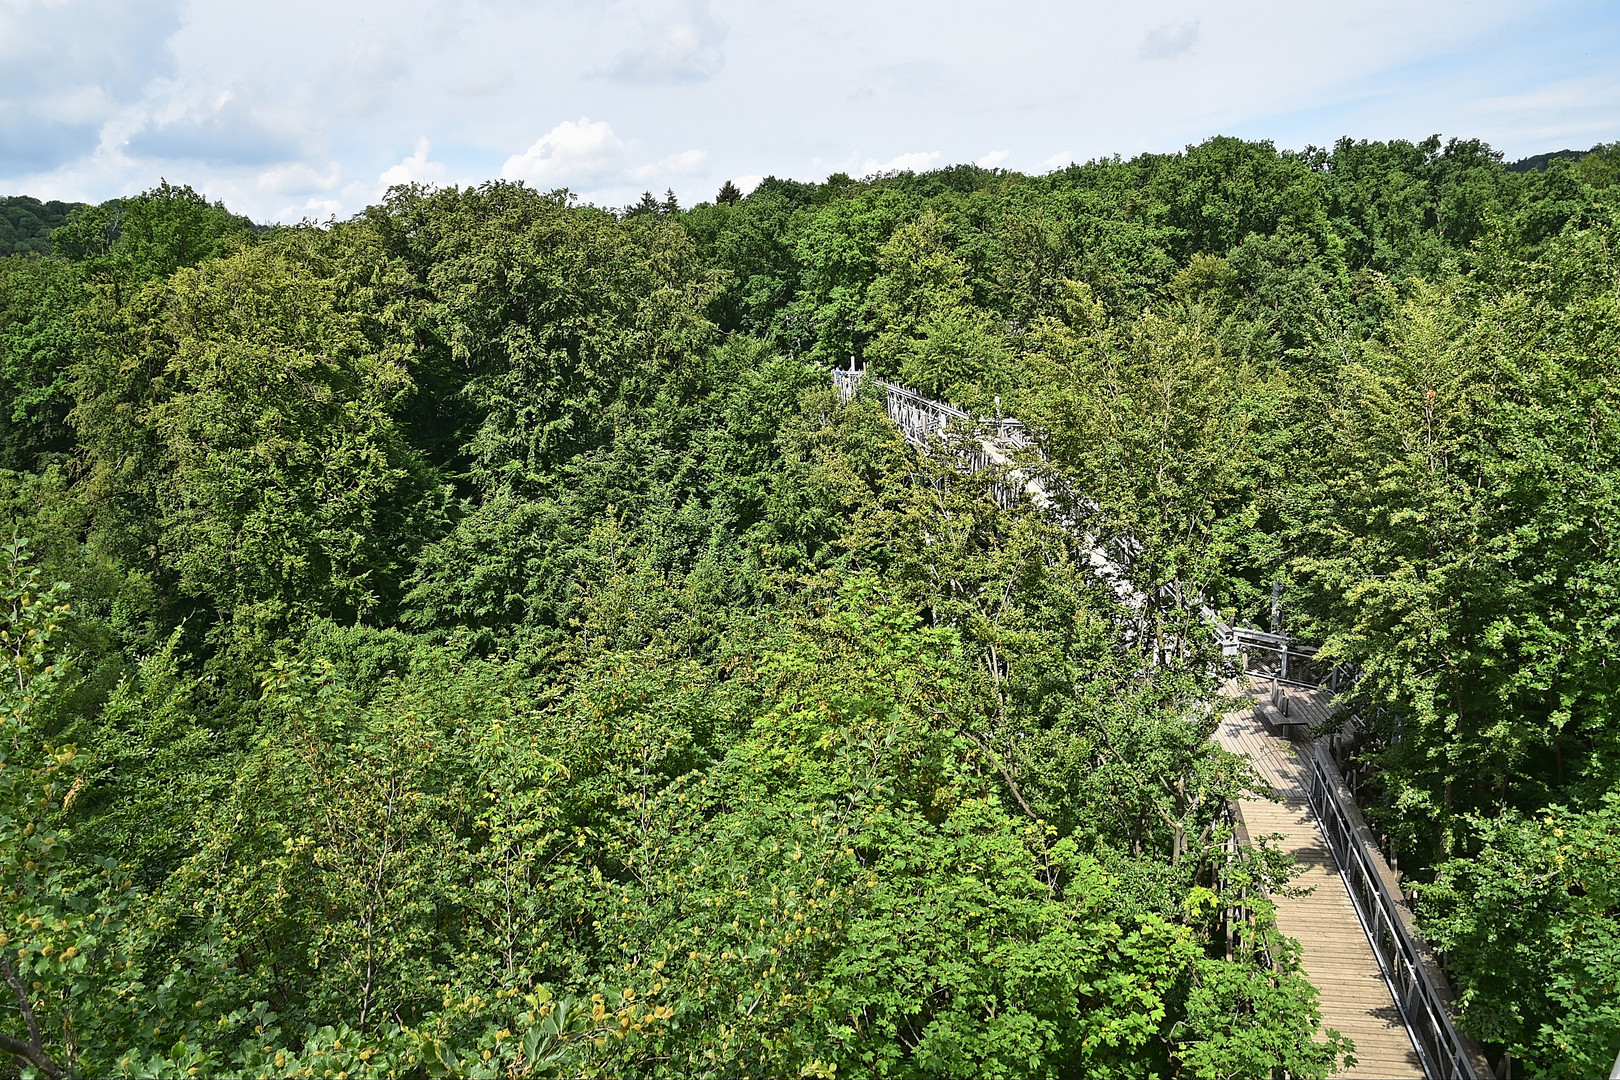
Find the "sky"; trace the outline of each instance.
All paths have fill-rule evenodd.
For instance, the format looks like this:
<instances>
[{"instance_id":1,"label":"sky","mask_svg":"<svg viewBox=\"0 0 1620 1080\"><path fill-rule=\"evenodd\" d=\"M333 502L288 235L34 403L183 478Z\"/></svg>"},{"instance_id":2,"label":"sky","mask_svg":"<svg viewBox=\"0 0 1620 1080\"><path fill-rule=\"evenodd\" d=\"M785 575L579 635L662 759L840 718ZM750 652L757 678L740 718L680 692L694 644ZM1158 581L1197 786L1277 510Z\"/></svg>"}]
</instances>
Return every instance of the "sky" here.
<instances>
[{"instance_id":1,"label":"sky","mask_svg":"<svg viewBox=\"0 0 1620 1080\"><path fill-rule=\"evenodd\" d=\"M170 182L189 184L260 222L345 218L397 183L469 184L502 176L614 207L670 187L684 206L709 199L728 178L746 190L767 174L806 180L971 162L1036 173L1099 157L1176 150L1218 134L1271 140L1280 147L1327 146L1340 137L1419 140L1431 134L1484 138L1509 158L1620 139L1620 4L1551 0L1364 0L1098 3L1085 0L928 1L562 0L0 0L0 192L96 202Z\"/></svg>"}]
</instances>

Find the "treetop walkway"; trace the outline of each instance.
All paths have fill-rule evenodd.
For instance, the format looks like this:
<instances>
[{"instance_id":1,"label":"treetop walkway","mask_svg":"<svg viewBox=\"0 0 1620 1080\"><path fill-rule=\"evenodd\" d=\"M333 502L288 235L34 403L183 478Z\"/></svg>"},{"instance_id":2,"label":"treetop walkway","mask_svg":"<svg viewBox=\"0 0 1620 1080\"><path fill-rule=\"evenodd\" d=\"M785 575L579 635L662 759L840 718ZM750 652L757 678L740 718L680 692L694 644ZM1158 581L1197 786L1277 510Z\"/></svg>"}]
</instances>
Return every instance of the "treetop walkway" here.
<instances>
[{"instance_id":1,"label":"treetop walkway","mask_svg":"<svg viewBox=\"0 0 1620 1080\"><path fill-rule=\"evenodd\" d=\"M1450 987L1401 900L1399 876L1385 861L1341 777L1329 747L1310 737L1331 719L1331 701L1346 673L1315 664L1313 650L1290 644L1285 636L1216 624L1212 629L1224 655L1236 658L1240 674L1224 683L1224 695L1236 706L1224 714L1214 738L1224 749L1249 758L1275 799L1245 799L1231 806L1237 837L1273 837L1299 868L1286 895L1273 896L1278 930L1300 943L1303 969L1319 991L1324 1024L1354 1040L1356 1065L1342 1075L1353 1077L1485 1078L1492 1074L1477 1046L1459 1036L1452 1024ZM887 412L913 446L929 450L953 424L972 431L970 470L1010 463L1014 451L1034 445L1020 421L977 417L894 384L880 382ZM834 370L834 384L845 401L854 397L864 373ZM1049 503L1037 480L1023 486L1041 506ZM1120 566L1096 552L1116 582L1124 581Z\"/></svg>"},{"instance_id":2,"label":"treetop walkway","mask_svg":"<svg viewBox=\"0 0 1620 1080\"><path fill-rule=\"evenodd\" d=\"M1237 706L1225 714L1214 738L1226 750L1249 758L1278 801L1246 798L1234 807L1250 837L1272 836L1299 868L1287 894L1273 897L1279 931L1300 942L1303 969L1319 991L1324 1024L1354 1039L1356 1066L1341 1075L1353 1077L1489 1077L1480 1053L1457 1034L1450 1022L1450 993L1437 964L1417 935L1410 913L1399 901L1399 879L1384 859L1324 747L1301 732L1296 740L1279 733L1271 718L1282 714L1307 730L1329 720L1331 695L1321 690L1284 686L1244 676L1228 680L1223 691ZM1286 714L1273 704L1273 687Z\"/></svg>"}]
</instances>

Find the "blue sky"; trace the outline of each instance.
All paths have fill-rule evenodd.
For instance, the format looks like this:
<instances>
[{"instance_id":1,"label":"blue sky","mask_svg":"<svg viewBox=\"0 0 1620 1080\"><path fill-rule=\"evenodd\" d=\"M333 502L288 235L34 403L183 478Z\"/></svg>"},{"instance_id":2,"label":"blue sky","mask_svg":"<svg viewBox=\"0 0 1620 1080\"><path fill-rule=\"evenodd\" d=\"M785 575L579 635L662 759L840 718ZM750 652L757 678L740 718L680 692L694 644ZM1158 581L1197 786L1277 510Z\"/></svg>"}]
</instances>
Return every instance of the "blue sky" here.
<instances>
[{"instance_id":1,"label":"blue sky","mask_svg":"<svg viewBox=\"0 0 1620 1080\"><path fill-rule=\"evenodd\" d=\"M972 161L1035 172L1098 156L1176 149L1218 133L1272 139L1282 146L1327 145L1340 136L1419 139L1431 133L1482 137L1511 157L1620 139L1620 2L1270 2L1014 3L686 0L214 0L0 0L0 191L97 201L169 181L189 183L260 221L348 216L396 181L473 182L501 175L615 205L672 186L686 205L710 197L726 178L747 184L768 173L801 178Z\"/></svg>"}]
</instances>

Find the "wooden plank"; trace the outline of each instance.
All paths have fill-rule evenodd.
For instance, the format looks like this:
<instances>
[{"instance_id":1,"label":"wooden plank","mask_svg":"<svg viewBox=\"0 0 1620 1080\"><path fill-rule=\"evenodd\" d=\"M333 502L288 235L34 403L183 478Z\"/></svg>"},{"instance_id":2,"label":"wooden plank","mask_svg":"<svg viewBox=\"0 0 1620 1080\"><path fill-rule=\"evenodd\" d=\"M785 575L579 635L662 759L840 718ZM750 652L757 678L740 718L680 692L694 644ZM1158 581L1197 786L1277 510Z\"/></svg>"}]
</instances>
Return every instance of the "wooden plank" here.
<instances>
[{"instance_id":1,"label":"wooden plank","mask_svg":"<svg viewBox=\"0 0 1620 1080\"><path fill-rule=\"evenodd\" d=\"M1278 847L1295 859L1300 871L1290 885L1311 889L1305 896L1274 896L1279 931L1300 943L1302 968L1319 993L1324 1027L1334 1028L1354 1041L1357 1066L1339 1075L1355 1078L1423 1077L1421 1065L1329 849L1309 807L1303 783L1303 769L1294 745L1264 730L1251 704L1270 689L1231 679L1224 691L1239 703L1223 717L1215 738L1228 751L1250 757L1257 771L1283 801L1242 800L1238 805L1251 836L1279 836ZM1289 719L1306 718L1313 726L1327 719L1326 707L1309 692L1288 687Z\"/></svg>"}]
</instances>

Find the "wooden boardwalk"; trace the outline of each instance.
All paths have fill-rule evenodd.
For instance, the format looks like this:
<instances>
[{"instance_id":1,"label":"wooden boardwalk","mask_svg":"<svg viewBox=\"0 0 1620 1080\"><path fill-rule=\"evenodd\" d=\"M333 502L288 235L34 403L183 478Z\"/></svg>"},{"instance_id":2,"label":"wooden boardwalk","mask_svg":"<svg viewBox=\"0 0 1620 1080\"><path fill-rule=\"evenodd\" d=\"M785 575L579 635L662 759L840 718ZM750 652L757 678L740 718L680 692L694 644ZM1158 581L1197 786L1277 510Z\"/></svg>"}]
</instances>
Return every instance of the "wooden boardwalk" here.
<instances>
[{"instance_id":1,"label":"wooden boardwalk","mask_svg":"<svg viewBox=\"0 0 1620 1080\"><path fill-rule=\"evenodd\" d=\"M1356 1078L1403 1078L1424 1076L1419 1058L1356 913L1325 838L1308 805L1302 769L1294 744L1267 731L1249 705L1225 714L1216 736L1218 743L1231 752L1248 755L1282 801L1245 800L1238 805L1251 837L1281 835L1278 846L1297 861L1300 872L1290 885L1313 890L1303 897L1275 897L1278 928L1301 943L1304 972L1319 990L1323 1024L1354 1040L1357 1066L1338 1075ZM1325 693L1289 688L1290 715L1325 719ZM1233 680L1224 688L1229 696L1251 701L1263 693L1250 679Z\"/></svg>"},{"instance_id":2,"label":"wooden boardwalk","mask_svg":"<svg viewBox=\"0 0 1620 1080\"><path fill-rule=\"evenodd\" d=\"M1255 717L1251 702L1269 689L1245 677L1226 683L1227 695L1250 703L1225 715L1215 738L1225 749L1248 756L1281 801L1245 800L1236 806L1252 839L1274 835L1299 868L1291 886L1309 891L1302 897L1274 897L1280 932L1300 943L1304 972L1319 991L1324 1025L1354 1040L1355 1067L1339 1075L1354 1077L1424 1077L1423 1060L1412 1040L1417 1037L1437 1074L1487 1078L1492 1073L1476 1045L1458 1035L1449 1019L1453 1002L1443 972L1417 934L1411 914L1400 902L1400 880L1378 854L1376 842L1326 752L1305 743L1303 761L1292 744ZM960 464L971 473L992 464L1007 465L1015 448L1032 446L1028 431L1016 420L979 418L896 385L883 383L886 410L911 444L928 451L951 423L970 422L979 448ZM1289 642L1280 636L1223 627L1221 646L1280 654L1280 676L1291 677ZM1288 719L1312 725L1328 719L1328 693L1291 687L1286 689ZM1092 562L1128 606L1133 606L1130 579L1105 550L1093 549ZM1352 869L1350 886L1363 904L1379 949L1373 948L1332 851L1338 850ZM1009 496L1017 497L1019 484L1038 506L1050 505L1041 483L1015 470ZM841 400L850 401L864 376L852 368L831 373ZM1378 959L1381 954L1416 1027L1409 1033ZM1307 791L1319 800L1334 847L1311 809ZM1293 678L1309 677L1311 649L1292 652L1305 666Z\"/></svg>"}]
</instances>

